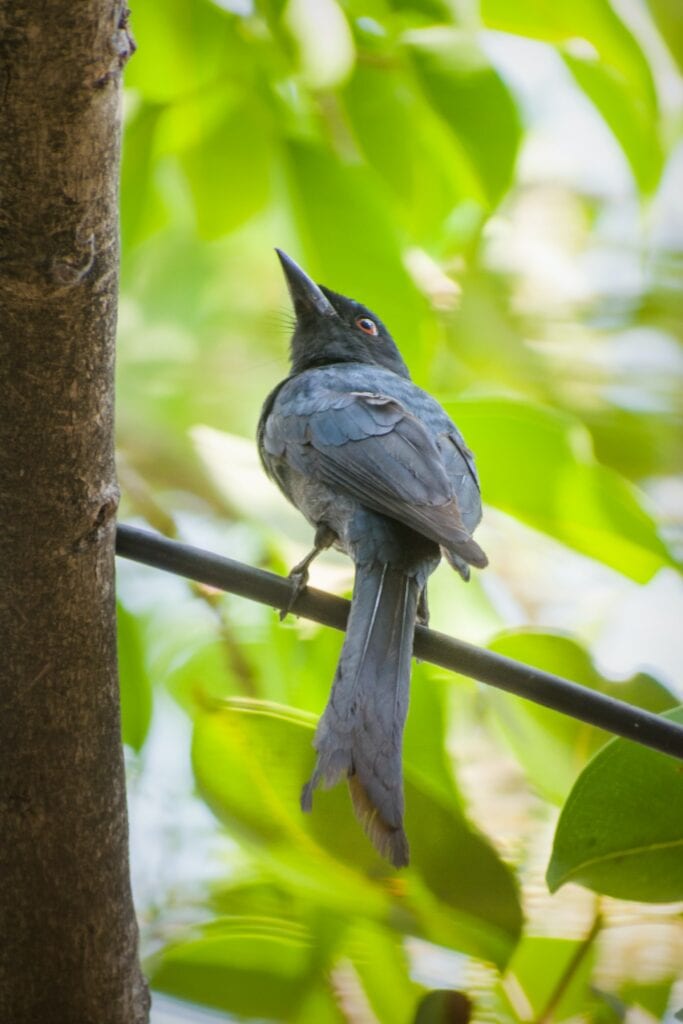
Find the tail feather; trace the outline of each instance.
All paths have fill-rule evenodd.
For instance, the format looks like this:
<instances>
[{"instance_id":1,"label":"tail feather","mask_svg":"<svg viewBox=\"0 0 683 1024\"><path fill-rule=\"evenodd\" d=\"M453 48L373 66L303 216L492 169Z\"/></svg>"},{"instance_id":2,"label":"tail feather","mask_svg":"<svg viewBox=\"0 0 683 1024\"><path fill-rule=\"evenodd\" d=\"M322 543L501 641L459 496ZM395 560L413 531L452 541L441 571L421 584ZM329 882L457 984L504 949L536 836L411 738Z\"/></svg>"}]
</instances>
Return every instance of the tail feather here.
<instances>
[{"instance_id":1,"label":"tail feather","mask_svg":"<svg viewBox=\"0 0 683 1024\"><path fill-rule=\"evenodd\" d=\"M318 755L313 775L302 792L302 808L307 811L311 809L313 791L318 784L327 789L344 777L348 777L354 811L377 850L397 867L407 865L409 858L408 844L403 825L402 736L408 706L410 671L419 587L416 579L388 565L358 566L347 631L328 704L318 726L314 742Z\"/></svg>"}]
</instances>

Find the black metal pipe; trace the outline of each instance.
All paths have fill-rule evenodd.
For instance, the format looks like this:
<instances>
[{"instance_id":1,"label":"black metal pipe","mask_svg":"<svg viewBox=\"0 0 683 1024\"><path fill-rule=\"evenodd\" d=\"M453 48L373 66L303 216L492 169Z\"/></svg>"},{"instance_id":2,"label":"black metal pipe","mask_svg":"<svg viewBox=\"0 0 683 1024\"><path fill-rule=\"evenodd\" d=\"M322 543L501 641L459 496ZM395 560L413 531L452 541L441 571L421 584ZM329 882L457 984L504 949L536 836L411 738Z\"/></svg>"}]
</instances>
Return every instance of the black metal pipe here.
<instances>
[{"instance_id":1,"label":"black metal pipe","mask_svg":"<svg viewBox=\"0 0 683 1024\"><path fill-rule=\"evenodd\" d=\"M418 625L415 632L414 652L416 657L496 687L659 751L683 759L683 727L657 715L559 677ZM117 531L116 551L118 555L280 609L287 608L291 599L292 585L288 579L137 528L119 524ZM306 588L291 608L295 614L344 631L350 606L348 601L312 588Z\"/></svg>"}]
</instances>

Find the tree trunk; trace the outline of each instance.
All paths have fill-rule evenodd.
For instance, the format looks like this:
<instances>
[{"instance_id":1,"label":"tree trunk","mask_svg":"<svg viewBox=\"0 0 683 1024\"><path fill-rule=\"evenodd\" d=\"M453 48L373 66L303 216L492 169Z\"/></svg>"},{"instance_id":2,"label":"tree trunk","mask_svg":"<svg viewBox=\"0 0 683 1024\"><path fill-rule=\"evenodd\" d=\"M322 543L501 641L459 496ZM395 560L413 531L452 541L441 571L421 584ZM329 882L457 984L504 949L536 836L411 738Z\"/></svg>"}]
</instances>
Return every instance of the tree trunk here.
<instances>
[{"instance_id":1,"label":"tree trunk","mask_svg":"<svg viewBox=\"0 0 683 1024\"><path fill-rule=\"evenodd\" d=\"M0 0L0 701L0 1021L11 1024L140 1024L148 1017L148 995L137 960L137 928L130 891L125 790L120 732L114 618L114 526L117 497L113 455L113 378L118 256L117 205L121 70L133 47L126 25L127 11L118 0Z\"/></svg>"}]
</instances>

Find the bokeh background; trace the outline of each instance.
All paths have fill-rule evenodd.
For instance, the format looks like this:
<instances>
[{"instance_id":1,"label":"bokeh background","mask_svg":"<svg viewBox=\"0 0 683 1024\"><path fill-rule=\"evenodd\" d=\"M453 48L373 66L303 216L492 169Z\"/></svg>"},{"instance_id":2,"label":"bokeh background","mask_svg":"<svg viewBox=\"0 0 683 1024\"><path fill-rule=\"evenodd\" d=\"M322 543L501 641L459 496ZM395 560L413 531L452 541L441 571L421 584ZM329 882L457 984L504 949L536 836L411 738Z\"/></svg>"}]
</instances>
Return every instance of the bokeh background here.
<instances>
[{"instance_id":1,"label":"bokeh background","mask_svg":"<svg viewBox=\"0 0 683 1024\"><path fill-rule=\"evenodd\" d=\"M478 537L492 565L467 586L443 566L430 587L434 627L659 711L683 702L681 404L683 373L683 11L677 0L194 0L136 0L131 15L138 51L126 71L118 376L118 446L123 518L251 564L285 572L310 545L310 529L262 475L253 439L261 402L286 372L291 313L274 245L292 254L316 279L371 306L390 328L418 383L442 401L477 455L486 507ZM551 896L544 879L560 808L606 734L423 664L415 667L406 746L406 796L413 866L396 875L369 850L342 788L318 797L312 818L300 815L297 795L312 762L312 727L325 702L341 642L340 635L133 564L118 563L120 652L135 894L157 1022L247 1019L308 1024L490 1021L669 1021L683 1004L680 869L655 862L640 887L613 866L589 887L570 883ZM349 561L330 552L313 566L312 584L346 594L353 580ZM683 845L679 811L672 805L659 822L673 854ZM625 792L648 773L637 760L621 774Z\"/></svg>"}]
</instances>

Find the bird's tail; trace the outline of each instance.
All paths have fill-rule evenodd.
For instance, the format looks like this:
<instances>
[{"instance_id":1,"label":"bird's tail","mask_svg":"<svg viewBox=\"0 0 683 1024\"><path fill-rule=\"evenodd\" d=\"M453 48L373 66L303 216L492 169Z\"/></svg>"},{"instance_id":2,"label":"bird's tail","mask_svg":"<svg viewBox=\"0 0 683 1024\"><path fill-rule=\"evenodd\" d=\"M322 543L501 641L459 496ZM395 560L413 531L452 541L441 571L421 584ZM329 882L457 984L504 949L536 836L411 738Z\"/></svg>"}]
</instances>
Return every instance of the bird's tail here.
<instances>
[{"instance_id":1,"label":"bird's tail","mask_svg":"<svg viewBox=\"0 0 683 1024\"><path fill-rule=\"evenodd\" d=\"M409 850L403 824L402 737L408 704L411 660L419 589L416 579L389 565L376 563L371 565L358 565L346 635L327 707L319 723L314 742L318 755L312 778L302 790L302 809L311 810L313 790L319 783L328 788L344 777L348 778L354 810L374 846L397 867L408 865Z\"/></svg>"}]
</instances>

